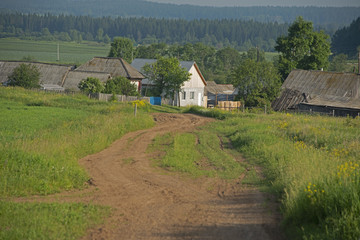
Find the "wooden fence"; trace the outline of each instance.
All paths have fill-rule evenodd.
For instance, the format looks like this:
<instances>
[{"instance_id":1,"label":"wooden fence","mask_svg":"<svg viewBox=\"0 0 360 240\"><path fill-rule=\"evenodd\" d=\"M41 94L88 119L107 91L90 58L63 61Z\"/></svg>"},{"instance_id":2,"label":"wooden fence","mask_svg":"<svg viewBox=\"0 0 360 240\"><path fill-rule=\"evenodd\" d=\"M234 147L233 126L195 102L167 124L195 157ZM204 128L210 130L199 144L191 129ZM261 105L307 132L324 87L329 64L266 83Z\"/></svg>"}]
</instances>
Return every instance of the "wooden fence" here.
<instances>
[{"instance_id":1,"label":"wooden fence","mask_svg":"<svg viewBox=\"0 0 360 240\"><path fill-rule=\"evenodd\" d=\"M229 111L237 109L240 109L241 105L241 102L239 101L218 101L218 106L216 107L222 110L226 110Z\"/></svg>"},{"instance_id":2,"label":"wooden fence","mask_svg":"<svg viewBox=\"0 0 360 240\"><path fill-rule=\"evenodd\" d=\"M131 96L119 95L115 95L117 101L122 102L129 102L139 100L145 100L149 102L150 102L150 98L148 97L141 97ZM95 93L94 94L90 94L90 98L99 100L100 101L109 101L113 98L113 94Z\"/></svg>"}]
</instances>

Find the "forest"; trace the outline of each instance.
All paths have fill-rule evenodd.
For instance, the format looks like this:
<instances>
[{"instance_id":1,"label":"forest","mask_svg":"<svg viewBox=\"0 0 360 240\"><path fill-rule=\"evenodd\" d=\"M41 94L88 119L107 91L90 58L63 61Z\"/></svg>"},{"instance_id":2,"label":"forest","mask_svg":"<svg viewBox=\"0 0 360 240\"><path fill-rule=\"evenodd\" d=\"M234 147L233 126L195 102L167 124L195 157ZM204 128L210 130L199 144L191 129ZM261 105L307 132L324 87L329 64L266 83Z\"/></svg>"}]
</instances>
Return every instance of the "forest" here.
<instances>
[{"instance_id":1,"label":"forest","mask_svg":"<svg viewBox=\"0 0 360 240\"><path fill-rule=\"evenodd\" d=\"M147 44L164 42L168 44L180 43L180 44L201 42L209 46L213 46L217 48L232 47L241 51L245 51L252 47L258 47L265 51L274 51L275 41L281 35L285 35L288 28L288 24L269 23L229 19L215 20L203 19L199 20L167 19L145 18L125 18L119 17L115 18L107 17L95 18L88 16L58 15L44 14L46 15L13 13L2 13L0 16L0 38L11 37L15 37L24 39L73 41L80 42L83 40L104 42L109 43L113 37L120 36L130 38L137 44Z\"/></svg>"},{"instance_id":2,"label":"forest","mask_svg":"<svg viewBox=\"0 0 360 240\"><path fill-rule=\"evenodd\" d=\"M349 56L351 58L356 58L357 52L360 51L360 38L360 17L356 19L358 20L353 21L350 25L338 30L335 34L332 39L332 52L337 55L340 54L345 54Z\"/></svg>"},{"instance_id":3,"label":"forest","mask_svg":"<svg viewBox=\"0 0 360 240\"><path fill-rule=\"evenodd\" d=\"M338 28L350 24L353 20L359 16L360 8L358 7L273 7L211 7L169 4L165 4L150 2L142 0L101 0L102 4L98 4L98 0L0 0L0 8L23 13L34 13L45 14L50 13L56 15L64 14L68 15L101 17L105 16L116 17L134 17L182 19L190 20L199 19L232 19L251 20L265 22L292 23L297 16L302 16L307 20L313 22L315 26L322 26L330 30L329 34L333 34Z\"/></svg>"}]
</instances>

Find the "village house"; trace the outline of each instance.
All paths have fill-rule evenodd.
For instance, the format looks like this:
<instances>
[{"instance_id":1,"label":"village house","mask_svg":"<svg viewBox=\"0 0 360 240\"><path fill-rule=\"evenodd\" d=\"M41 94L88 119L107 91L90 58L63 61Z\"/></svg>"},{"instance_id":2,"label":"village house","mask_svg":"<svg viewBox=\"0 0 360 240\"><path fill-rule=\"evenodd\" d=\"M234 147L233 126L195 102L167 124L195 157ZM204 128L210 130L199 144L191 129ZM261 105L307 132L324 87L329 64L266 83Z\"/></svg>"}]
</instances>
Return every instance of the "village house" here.
<instances>
[{"instance_id":1,"label":"village house","mask_svg":"<svg viewBox=\"0 0 360 240\"><path fill-rule=\"evenodd\" d=\"M336 116L358 116L360 112L360 74L350 73L344 73L317 71L298 70L293 70L284 82L282 86L282 94L272 104L272 108L277 111L295 110L304 111L310 111L324 113Z\"/></svg>"},{"instance_id":2,"label":"village house","mask_svg":"<svg viewBox=\"0 0 360 240\"><path fill-rule=\"evenodd\" d=\"M113 78L120 76L125 77L131 81L137 88L139 92L141 91L142 81L145 77L137 70L123 59L122 58L102 57L94 57L93 59L84 64L80 66L74 70L77 74L85 76L87 73L97 75L95 74L106 74L101 76L99 75L99 79L103 82L106 82L106 76Z\"/></svg>"},{"instance_id":3,"label":"village house","mask_svg":"<svg viewBox=\"0 0 360 240\"><path fill-rule=\"evenodd\" d=\"M204 101L205 87L207 84L197 65L195 61L180 61L180 66L188 71L191 75L190 80L186 81L181 89L180 96L175 96L175 105L180 106L186 106L190 105L205 106L206 108L206 101ZM156 59L140 59L136 58L138 59L134 59L131 65L135 68L141 73L145 64L151 64L156 62ZM150 88L153 86L146 77L142 82L143 89ZM178 103L178 99L180 99L180 103Z\"/></svg>"}]
</instances>

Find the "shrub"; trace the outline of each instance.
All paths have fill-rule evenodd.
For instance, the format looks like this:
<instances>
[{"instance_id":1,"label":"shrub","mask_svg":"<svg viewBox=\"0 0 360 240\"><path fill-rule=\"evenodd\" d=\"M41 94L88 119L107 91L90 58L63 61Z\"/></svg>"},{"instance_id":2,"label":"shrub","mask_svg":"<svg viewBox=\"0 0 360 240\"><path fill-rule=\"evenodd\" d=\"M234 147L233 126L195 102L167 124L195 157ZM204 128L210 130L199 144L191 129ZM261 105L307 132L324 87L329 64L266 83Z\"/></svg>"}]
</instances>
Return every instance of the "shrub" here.
<instances>
[{"instance_id":1,"label":"shrub","mask_svg":"<svg viewBox=\"0 0 360 240\"><path fill-rule=\"evenodd\" d=\"M88 94L93 93L99 93L103 91L104 90L104 86L103 85L98 78L89 77L86 79L81 81L78 86L80 90Z\"/></svg>"},{"instance_id":2,"label":"shrub","mask_svg":"<svg viewBox=\"0 0 360 240\"><path fill-rule=\"evenodd\" d=\"M39 83L40 79L40 73L38 69L35 65L28 64L22 63L24 64L21 64L13 70L12 74L8 76L8 85L11 86L19 86L21 87L30 89L31 88L38 88L40 87Z\"/></svg>"}]
</instances>

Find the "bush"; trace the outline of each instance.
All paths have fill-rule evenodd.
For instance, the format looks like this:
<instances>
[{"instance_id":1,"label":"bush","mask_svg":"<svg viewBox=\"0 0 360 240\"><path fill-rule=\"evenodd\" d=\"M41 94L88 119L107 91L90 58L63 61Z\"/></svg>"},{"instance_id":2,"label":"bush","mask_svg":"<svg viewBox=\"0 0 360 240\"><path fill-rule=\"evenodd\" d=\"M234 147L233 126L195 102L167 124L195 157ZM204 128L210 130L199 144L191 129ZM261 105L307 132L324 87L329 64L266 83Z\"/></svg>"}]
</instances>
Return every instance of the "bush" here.
<instances>
[{"instance_id":1,"label":"bush","mask_svg":"<svg viewBox=\"0 0 360 240\"><path fill-rule=\"evenodd\" d=\"M21 64L13 70L12 74L8 76L8 85L11 86L19 86L25 88L31 89L32 88L38 88L40 87L39 83L40 79L40 73L38 69L35 65L28 64L22 63L24 64Z\"/></svg>"},{"instance_id":2,"label":"bush","mask_svg":"<svg viewBox=\"0 0 360 240\"><path fill-rule=\"evenodd\" d=\"M78 88L82 91L88 94L93 93L99 93L103 91L104 90L104 86L103 85L98 78L95 78L89 77L85 80L83 80L79 83Z\"/></svg>"}]
</instances>

